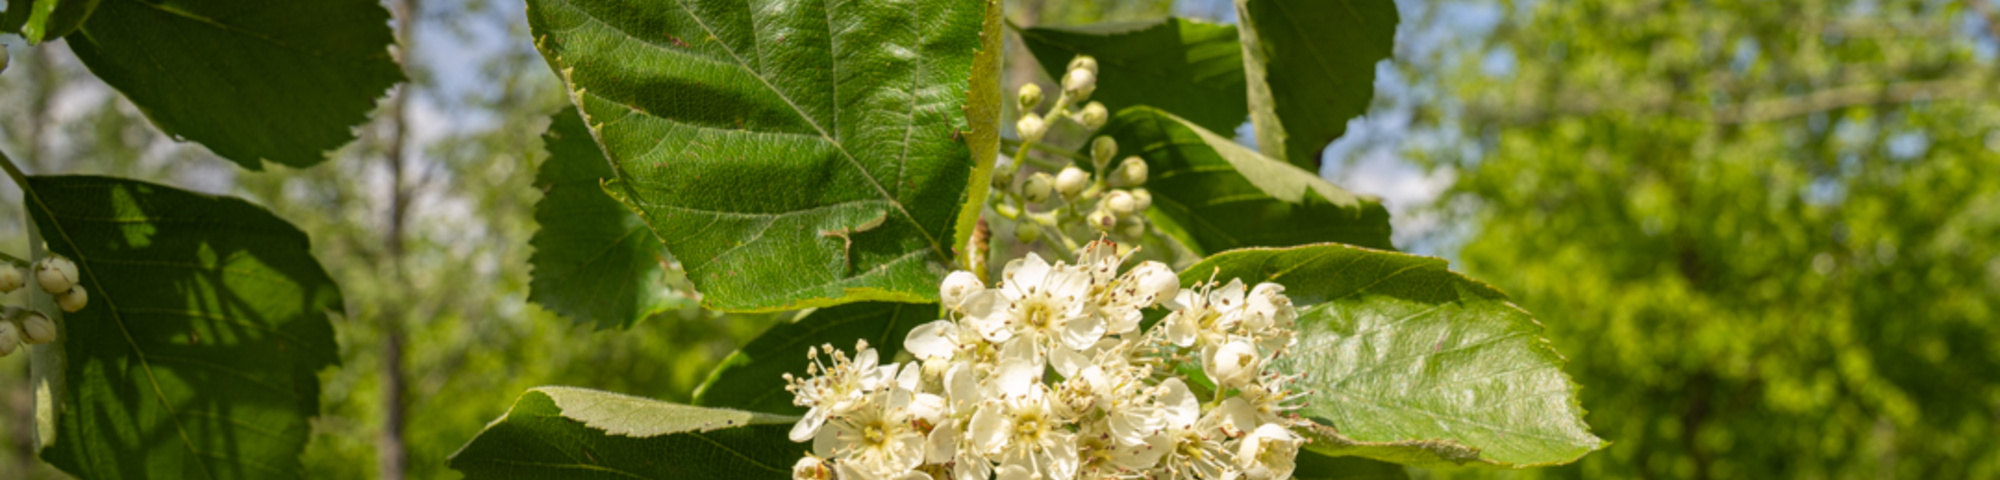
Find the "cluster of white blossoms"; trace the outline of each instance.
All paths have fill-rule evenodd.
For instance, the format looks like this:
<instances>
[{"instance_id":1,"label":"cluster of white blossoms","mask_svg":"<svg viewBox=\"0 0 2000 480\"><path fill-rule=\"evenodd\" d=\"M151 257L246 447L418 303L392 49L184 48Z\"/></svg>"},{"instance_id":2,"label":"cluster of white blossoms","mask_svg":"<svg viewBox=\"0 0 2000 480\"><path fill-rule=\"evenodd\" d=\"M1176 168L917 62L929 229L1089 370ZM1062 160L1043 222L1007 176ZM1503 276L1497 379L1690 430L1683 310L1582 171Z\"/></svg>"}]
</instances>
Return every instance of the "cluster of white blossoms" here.
<instances>
[{"instance_id":1,"label":"cluster of white blossoms","mask_svg":"<svg viewBox=\"0 0 2000 480\"><path fill-rule=\"evenodd\" d=\"M811 452L794 465L795 479L887 480L1235 479L1288 479L1303 439L1289 428L1303 421L1289 413L1303 395L1286 387L1296 376L1267 372L1265 366L1292 347L1296 311L1279 285L1266 283L1247 289L1240 280L1182 289L1177 275L1162 263L1147 261L1119 274L1126 257L1102 240L1083 247L1077 265L1049 264L1034 254L1007 264L1002 279L990 289L968 271L950 274L940 289L950 317L913 328L903 345L913 360L887 364L863 341L851 357L829 345L812 349L806 378L785 377L796 404L810 409L791 431L791 440L811 443ZM1176 374L1176 367L1196 364L1213 384L1196 387ZM1166 307L1171 313L1142 332L1142 308Z\"/></svg>"},{"instance_id":2,"label":"cluster of white blossoms","mask_svg":"<svg viewBox=\"0 0 2000 480\"><path fill-rule=\"evenodd\" d=\"M87 305L88 295L78 281L80 277L76 263L60 256L51 255L33 264L34 280L47 293L53 295L58 308L66 312L75 312ZM42 313L18 307L7 307L0 314L0 357L10 355L22 344L43 344L56 340L57 330L53 321ZM12 263L0 263L0 293L10 293L25 286L28 279L20 267Z\"/></svg>"}]
</instances>

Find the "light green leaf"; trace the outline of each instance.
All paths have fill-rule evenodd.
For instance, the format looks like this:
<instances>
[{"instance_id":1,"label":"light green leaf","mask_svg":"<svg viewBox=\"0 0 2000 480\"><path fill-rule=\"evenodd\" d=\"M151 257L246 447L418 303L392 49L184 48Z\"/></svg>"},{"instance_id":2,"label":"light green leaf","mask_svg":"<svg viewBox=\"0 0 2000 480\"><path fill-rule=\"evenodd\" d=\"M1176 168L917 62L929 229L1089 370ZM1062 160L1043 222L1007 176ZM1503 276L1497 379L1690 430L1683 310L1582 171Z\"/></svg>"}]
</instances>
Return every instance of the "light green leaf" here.
<instances>
[{"instance_id":1,"label":"light green leaf","mask_svg":"<svg viewBox=\"0 0 2000 480\"><path fill-rule=\"evenodd\" d=\"M1516 468L1565 464L1606 445L1584 423L1575 385L1561 368L1567 362L1541 335L1543 326L1492 287L1449 271L1444 260L1335 244L1279 249L1243 249L1215 255L1183 271L1183 282L1216 279L1242 278L1246 283L1277 282L1300 308L1298 345L1272 369L1307 374L1293 386L1311 391L1305 407L1295 412L1313 421L1311 449L1331 455L1354 455L1413 465L1468 464Z\"/></svg>"},{"instance_id":2,"label":"light green leaf","mask_svg":"<svg viewBox=\"0 0 2000 480\"><path fill-rule=\"evenodd\" d=\"M387 50L393 42L386 10L375 0L266 1L257 0L105 0L67 43L92 72L125 95L167 134L201 143L215 153L252 170L262 169L262 159L298 168L317 164L330 151L354 139L352 128L366 120L378 97L403 77Z\"/></svg>"},{"instance_id":3,"label":"light green leaf","mask_svg":"<svg viewBox=\"0 0 2000 480\"><path fill-rule=\"evenodd\" d=\"M1019 31L1022 39L1051 78L1061 79L1070 60L1079 54L1093 55L1099 64L1098 85L1092 97L1114 112L1133 106L1148 105L1179 115L1213 131L1232 132L1246 120L1248 105L1242 53L1235 27L1177 18L1168 18L1149 22L1089 25L1078 27L1036 27Z\"/></svg>"},{"instance_id":4,"label":"light green leaf","mask_svg":"<svg viewBox=\"0 0 2000 480\"><path fill-rule=\"evenodd\" d=\"M1391 57L1398 16L1393 0L1236 0L1249 92L1249 104L1259 149L1267 155L1318 172L1321 150L1344 133L1347 121L1366 112L1374 91L1375 64Z\"/></svg>"},{"instance_id":5,"label":"light green leaf","mask_svg":"<svg viewBox=\"0 0 2000 480\"><path fill-rule=\"evenodd\" d=\"M657 312L693 305L685 297L671 292L665 278L668 255L663 245L632 210L612 199L601 189L601 182L612 178L612 170L574 108L567 108L554 116L543 138L550 156L539 169L536 181L544 196L535 206L535 219L540 227L529 242L535 250L529 261L533 268L529 300L578 322L593 322L601 328L627 327Z\"/></svg>"},{"instance_id":6,"label":"light green leaf","mask_svg":"<svg viewBox=\"0 0 2000 480\"><path fill-rule=\"evenodd\" d=\"M1300 450L1296 459L1296 468L1292 480L1409 480L1409 474L1402 465L1353 456L1335 457L1308 450Z\"/></svg>"},{"instance_id":7,"label":"light green leaf","mask_svg":"<svg viewBox=\"0 0 2000 480\"><path fill-rule=\"evenodd\" d=\"M803 378L810 361L806 355L807 348L829 344L852 355L856 340L865 340L877 351L883 363L893 362L910 330L917 326L941 318L939 305L871 302L863 302L819 309L793 322L776 325L726 358L697 390L693 401L696 405L721 406L765 412L802 414L805 409L792 405L792 394L786 391L782 376L787 373Z\"/></svg>"},{"instance_id":8,"label":"light green leaf","mask_svg":"<svg viewBox=\"0 0 2000 480\"><path fill-rule=\"evenodd\" d=\"M593 390L565 387L538 387L523 394L505 415L493 422L450 458L450 466L472 480L493 479L599 478L611 479L780 480L790 479L790 466L807 451L807 445L790 442L786 435L796 418L732 410L695 407Z\"/></svg>"},{"instance_id":9,"label":"light green leaf","mask_svg":"<svg viewBox=\"0 0 2000 480\"><path fill-rule=\"evenodd\" d=\"M634 207L680 261L708 307L731 311L765 311L829 305L859 300L934 301L937 283L952 259L954 228L975 163L959 132L967 130L968 77L980 39L984 3L955 0L915 0L907 2L803 2L756 9L741 1L618 2L607 0L530 0L528 19L542 54L565 79L573 100L612 162L619 180L609 187L614 196Z\"/></svg>"},{"instance_id":10,"label":"light green leaf","mask_svg":"<svg viewBox=\"0 0 2000 480\"><path fill-rule=\"evenodd\" d=\"M109 177L29 177L28 208L49 248L76 261L89 302L81 311L64 315L61 341L69 390L58 405L53 444L42 451L43 458L77 477L93 479L152 478L232 479L297 478L304 475L299 459L319 407L318 371L339 362L329 316L344 308L338 288L311 254L307 235L263 209L234 198L203 195L154 184Z\"/></svg>"},{"instance_id":11,"label":"light green leaf","mask_svg":"<svg viewBox=\"0 0 2000 480\"><path fill-rule=\"evenodd\" d=\"M31 44L60 38L74 31L86 20L98 5L101 0L13 0L8 3L8 8L0 22L0 31L18 33Z\"/></svg>"},{"instance_id":12,"label":"light green leaf","mask_svg":"<svg viewBox=\"0 0 2000 480\"><path fill-rule=\"evenodd\" d=\"M1186 246L1201 254L1254 246L1286 246L1325 242L1340 242L1376 248L1390 249L1388 213L1375 199L1353 195L1300 168L1271 159L1173 115L1150 107L1134 107L1118 112L1099 133L1117 139L1121 155L1138 155L1147 161L1151 178L1145 186L1153 195L1153 211L1171 218L1169 234L1183 232L1194 241Z\"/></svg>"},{"instance_id":13,"label":"light green leaf","mask_svg":"<svg viewBox=\"0 0 2000 480\"><path fill-rule=\"evenodd\" d=\"M976 272L983 278L987 269L976 263L984 261L986 254L980 247L986 241L973 238L990 190L982 187L991 183L991 176L1000 149L1000 119L1004 95L1000 83L1005 47L1002 25L1003 3L999 0L984 0L985 7L980 34L980 46L973 62L964 110L969 124L963 135L970 150L974 165L968 184L979 188L968 188L954 227L954 252L959 258L958 269Z\"/></svg>"}]
</instances>

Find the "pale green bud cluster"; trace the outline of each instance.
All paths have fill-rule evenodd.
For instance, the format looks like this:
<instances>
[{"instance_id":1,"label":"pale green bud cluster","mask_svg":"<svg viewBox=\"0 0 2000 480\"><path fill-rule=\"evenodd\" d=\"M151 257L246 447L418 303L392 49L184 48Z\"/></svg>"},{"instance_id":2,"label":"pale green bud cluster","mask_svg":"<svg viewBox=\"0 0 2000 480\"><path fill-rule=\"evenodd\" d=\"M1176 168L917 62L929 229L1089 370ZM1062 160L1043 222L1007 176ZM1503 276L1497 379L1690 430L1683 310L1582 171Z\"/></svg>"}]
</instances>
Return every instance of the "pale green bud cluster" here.
<instances>
[{"instance_id":1,"label":"pale green bud cluster","mask_svg":"<svg viewBox=\"0 0 2000 480\"><path fill-rule=\"evenodd\" d=\"M45 292L53 295L56 305L65 312L76 312L88 305L88 294L80 283L79 267L72 261L58 255L51 255L31 264L0 263L0 293L10 293L26 286L31 272L34 283ZM24 308L9 306L0 315L0 356L10 355L22 344L41 344L55 341L58 337L58 329L54 321L43 313ZM29 272L22 269L23 265L31 266Z\"/></svg>"},{"instance_id":2,"label":"pale green bud cluster","mask_svg":"<svg viewBox=\"0 0 2000 480\"><path fill-rule=\"evenodd\" d=\"M1090 169L1082 168L1082 155L1060 154L1076 159L1067 165L1053 164L1027 155L1047 137L1054 122L1065 118L1093 132L1107 125L1111 113L1101 102L1085 102L1095 91L1099 64L1091 56L1076 56L1060 78L1062 90L1046 112L1036 112L1043 105L1043 88L1034 84L1021 85L1016 98L1021 113L1015 125L1021 144L1014 157L997 163L992 178L995 191L992 206L1002 219L1012 222L1015 238L1023 243L1036 243L1049 233L1062 242L1056 247L1068 250L1078 248L1075 239L1086 236L1111 238L1134 245L1151 231L1143 214L1151 204L1151 195L1143 188L1149 173L1146 161L1134 155L1117 162L1119 146L1112 136L1095 136L1087 146ZM1021 167L1032 162L1038 170L1021 176Z\"/></svg>"}]
</instances>

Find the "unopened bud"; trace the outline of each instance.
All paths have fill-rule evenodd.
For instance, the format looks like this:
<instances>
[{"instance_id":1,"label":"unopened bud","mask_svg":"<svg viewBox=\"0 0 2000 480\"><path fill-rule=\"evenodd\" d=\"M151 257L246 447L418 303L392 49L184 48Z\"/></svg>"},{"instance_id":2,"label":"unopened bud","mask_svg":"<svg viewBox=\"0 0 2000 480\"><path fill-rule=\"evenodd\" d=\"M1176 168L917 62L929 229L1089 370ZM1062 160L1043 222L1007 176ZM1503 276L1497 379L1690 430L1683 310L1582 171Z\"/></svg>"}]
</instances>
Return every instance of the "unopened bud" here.
<instances>
[{"instance_id":1,"label":"unopened bud","mask_svg":"<svg viewBox=\"0 0 2000 480\"><path fill-rule=\"evenodd\" d=\"M1040 203L1048 199L1056 182L1046 172L1035 172L1023 184L1020 193L1025 201L1031 204Z\"/></svg>"},{"instance_id":2,"label":"unopened bud","mask_svg":"<svg viewBox=\"0 0 2000 480\"><path fill-rule=\"evenodd\" d=\"M1023 244L1031 244L1039 240L1041 235L1040 229L1038 225L1031 222L1022 222L1017 224L1015 231L1016 240Z\"/></svg>"},{"instance_id":3,"label":"unopened bud","mask_svg":"<svg viewBox=\"0 0 2000 480\"><path fill-rule=\"evenodd\" d=\"M20 320L22 342L30 344L42 344L55 341L57 336L55 325L48 317L38 312L28 312Z\"/></svg>"},{"instance_id":4,"label":"unopened bud","mask_svg":"<svg viewBox=\"0 0 2000 480\"><path fill-rule=\"evenodd\" d=\"M1092 130L1096 130L1102 127L1108 119L1108 110L1101 103L1093 101L1084 106L1079 112L1075 118L1081 124L1086 128Z\"/></svg>"},{"instance_id":5,"label":"unopened bud","mask_svg":"<svg viewBox=\"0 0 2000 480\"><path fill-rule=\"evenodd\" d=\"M0 357L4 357L14 352L21 343L19 335L14 323L10 321L0 321Z\"/></svg>"},{"instance_id":6,"label":"unopened bud","mask_svg":"<svg viewBox=\"0 0 2000 480\"><path fill-rule=\"evenodd\" d=\"M1094 74L1098 73L1098 65L1093 56L1083 55L1078 55L1069 63L1066 69L1067 71L1086 70Z\"/></svg>"},{"instance_id":7,"label":"unopened bud","mask_svg":"<svg viewBox=\"0 0 2000 480\"><path fill-rule=\"evenodd\" d=\"M25 284L24 274L21 269L11 264L0 265L0 293L9 293L19 289Z\"/></svg>"},{"instance_id":8,"label":"unopened bud","mask_svg":"<svg viewBox=\"0 0 2000 480\"><path fill-rule=\"evenodd\" d=\"M1091 227L1100 231L1109 232L1116 228L1118 224L1118 219L1116 215L1106 211L1100 210L1092 213L1087 219Z\"/></svg>"},{"instance_id":9,"label":"unopened bud","mask_svg":"<svg viewBox=\"0 0 2000 480\"><path fill-rule=\"evenodd\" d=\"M1097 78L1093 71L1080 69L1071 71L1065 75L1062 81L1065 95L1069 96L1074 101L1086 101L1094 91Z\"/></svg>"},{"instance_id":10,"label":"unopened bud","mask_svg":"<svg viewBox=\"0 0 2000 480\"><path fill-rule=\"evenodd\" d=\"M1025 112L1029 112L1038 108L1043 99L1043 91L1036 83L1027 83L1020 87L1017 99L1021 111Z\"/></svg>"},{"instance_id":11,"label":"unopened bud","mask_svg":"<svg viewBox=\"0 0 2000 480\"><path fill-rule=\"evenodd\" d=\"M75 284L78 278L77 266L71 260L58 256L52 256L42 259L37 270L37 279L40 286L48 293L55 294L67 291Z\"/></svg>"},{"instance_id":12,"label":"unopened bud","mask_svg":"<svg viewBox=\"0 0 2000 480\"><path fill-rule=\"evenodd\" d=\"M1090 180L1089 174L1074 166L1064 168L1055 180L1055 190L1066 199L1073 199L1084 190Z\"/></svg>"},{"instance_id":13,"label":"unopened bud","mask_svg":"<svg viewBox=\"0 0 2000 480\"><path fill-rule=\"evenodd\" d=\"M793 468L793 480L830 480L835 477L833 469L829 463L816 456L808 455L796 462Z\"/></svg>"},{"instance_id":14,"label":"unopened bud","mask_svg":"<svg viewBox=\"0 0 2000 480\"><path fill-rule=\"evenodd\" d=\"M941 299L947 308L955 308L966 298L984 289L983 283L971 272L962 270L953 272L946 277L940 288Z\"/></svg>"},{"instance_id":15,"label":"unopened bud","mask_svg":"<svg viewBox=\"0 0 2000 480\"><path fill-rule=\"evenodd\" d=\"M82 285L73 285L68 291L55 295L55 300L59 308L65 312L75 312L85 307L88 301L88 296Z\"/></svg>"},{"instance_id":16,"label":"unopened bud","mask_svg":"<svg viewBox=\"0 0 2000 480\"><path fill-rule=\"evenodd\" d=\"M1113 190L1104 197L1104 204L1109 211L1120 216L1132 214L1135 210L1135 202L1131 194L1121 190Z\"/></svg>"},{"instance_id":17,"label":"unopened bud","mask_svg":"<svg viewBox=\"0 0 2000 480\"><path fill-rule=\"evenodd\" d=\"M1002 157L996 161L992 174L992 186L997 189L1007 189L1013 184L1014 175L1018 170L1012 160L1006 157Z\"/></svg>"},{"instance_id":18,"label":"unopened bud","mask_svg":"<svg viewBox=\"0 0 2000 480\"><path fill-rule=\"evenodd\" d=\"M1116 140L1109 136L1099 136L1094 139L1091 144L1091 155L1093 163L1101 173L1105 165L1108 165L1112 158L1117 154L1118 146Z\"/></svg>"},{"instance_id":19,"label":"unopened bud","mask_svg":"<svg viewBox=\"0 0 2000 480\"><path fill-rule=\"evenodd\" d=\"M1148 190L1141 188L1135 188L1127 190L1134 200L1134 210L1142 212L1150 207L1152 200L1152 196Z\"/></svg>"},{"instance_id":20,"label":"unopened bud","mask_svg":"<svg viewBox=\"0 0 2000 480\"><path fill-rule=\"evenodd\" d=\"M1042 117L1037 114L1031 112L1023 115L1018 121L1016 127L1019 134L1023 142L1039 142L1042 138L1046 131L1046 126Z\"/></svg>"},{"instance_id":21,"label":"unopened bud","mask_svg":"<svg viewBox=\"0 0 2000 480\"><path fill-rule=\"evenodd\" d=\"M1138 157L1134 156L1125 158L1120 164L1117 173L1113 178L1121 182L1121 186L1134 187L1141 186L1148 180L1149 170L1145 161Z\"/></svg>"},{"instance_id":22,"label":"unopened bud","mask_svg":"<svg viewBox=\"0 0 2000 480\"><path fill-rule=\"evenodd\" d=\"M1144 217L1139 215L1127 215L1119 220L1118 234L1129 239L1137 240L1145 235L1146 231L1146 225Z\"/></svg>"}]
</instances>

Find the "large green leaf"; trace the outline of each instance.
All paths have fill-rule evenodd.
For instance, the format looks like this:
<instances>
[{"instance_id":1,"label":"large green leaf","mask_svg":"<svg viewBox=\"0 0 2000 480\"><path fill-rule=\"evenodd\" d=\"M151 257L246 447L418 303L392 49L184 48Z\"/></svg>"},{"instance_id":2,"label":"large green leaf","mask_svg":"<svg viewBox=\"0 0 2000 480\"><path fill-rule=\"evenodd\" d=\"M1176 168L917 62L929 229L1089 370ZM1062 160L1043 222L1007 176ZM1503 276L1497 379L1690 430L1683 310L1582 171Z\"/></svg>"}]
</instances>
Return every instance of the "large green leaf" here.
<instances>
[{"instance_id":1,"label":"large green leaf","mask_svg":"<svg viewBox=\"0 0 2000 480\"><path fill-rule=\"evenodd\" d=\"M1147 161L1152 177L1145 186L1153 195L1154 211L1173 220L1160 224L1178 237L1183 232L1194 241L1187 246L1202 254L1253 246L1286 246L1325 242L1339 242L1384 249L1390 248L1390 228L1387 210L1375 199L1353 195L1320 179L1316 174L1270 158L1173 115L1154 108L1134 107L1118 112L1100 132L1117 140L1123 155L1139 155Z\"/></svg>"},{"instance_id":2,"label":"large green leaf","mask_svg":"<svg viewBox=\"0 0 2000 480\"><path fill-rule=\"evenodd\" d=\"M1114 112L1133 106L1150 105L1188 119L1213 131L1232 132L1243 123L1249 112L1242 54L1235 27L1176 18L1168 18L1149 22L1093 25L1078 27L1037 27L1019 31L1022 39L1051 78L1062 78L1071 59L1080 53L1094 56L1099 65L1098 86L1092 97Z\"/></svg>"},{"instance_id":3,"label":"large green leaf","mask_svg":"<svg viewBox=\"0 0 2000 480\"><path fill-rule=\"evenodd\" d=\"M1574 384L1562 369L1566 361L1541 335L1543 326L1492 287L1449 271L1440 259L1333 244L1280 249L1246 249L1217 254L1185 270L1182 281L1241 278L1246 282L1279 282L1301 310L1299 344L1274 369L1308 374L1295 386L1314 391L1298 414L1315 421L1310 449L1333 455L1354 455L1407 464L1473 464L1517 468L1568 463L1605 445L1584 423Z\"/></svg>"},{"instance_id":4,"label":"large green leaf","mask_svg":"<svg viewBox=\"0 0 2000 480\"><path fill-rule=\"evenodd\" d=\"M913 327L940 319L940 310L937 304L916 304L863 302L819 309L793 322L776 325L724 360L696 392L693 402L697 405L730 407L763 412L799 414L805 410L792 404L792 394L786 391L782 375L788 373L802 378L810 361L805 354L809 347L829 344L850 354L857 340L866 340L877 350L883 362L891 362L902 349L903 341Z\"/></svg>"},{"instance_id":5,"label":"large green leaf","mask_svg":"<svg viewBox=\"0 0 2000 480\"><path fill-rule=\"evenodd\" d=\"M974 54L979 45L985 2L946 0L777 4L760 8L735 0L652 2L600 0L530 0L528 18L542 54L562 77L619 177L609 190L636 209L682 263L708 307L736 311L760 311L829 305L858 300L931 301L951 256L954 226L973 167L969 148L959 137L969 127L964 113Z\"/></svg>"},{"instance_id":6,"label":"large green leaf","mask_svg":"<svg viewBox=\"0 0 2000 480\"><path fill-rule=\"evenodd\" d=\"M155 478L239 479L302 477L299 459L320 404L316 372L339 362L329 316L344 308L338 288L311 254L307 235L263 209L234 198L203 195L154 184L112 177L29 177L26 203L49 249L75 260L90 302L83 310L64 315L62 345L69 389L56 406L55 439L41 456L67 472L88 479Z\"/></svg>"},{"instance_id":7,"label":"large green leaf","mask_svg":"<svg viewBox=\"0 0 2000 480\"><path fill-rule=\"evenodd\" d=\"M1270 156L1317 172L1322 149L1343 134L1348 120L1367 112L1374 90L1375 64L1391 56L1398 17L1394 0L1236 0L1245 68L1248 77L1250 110L1259 149Z\"/></svg>"},{"instance_id":8,"label":"large green leaf","mask_svg":"<svg viewBox=\"0 0 2000 480\"><path fill-rule=\"evenodd\" d=\"M967 185L980 186L989 185L1000 146L1000 119L1005 95L1000 84L1000 72L1003 66L1005 48L1002 21L1004 4L999 0L983 0L984 9L979 48L973 62L964 110L969 125L963 136L969 148L974 166ZM960 259L955 268L979 273L983 280L986 268L977 263L984 261L986 253L979 247L985 240L973 238L990 190L986 188L968 188L960 207L954 229L954 252Z\"/></svg>"},{"instance_id":9,"label":"large green leaf","mask_svg":"<svg viewBox=\"0 0 2000 480\"><path fill-rule=\"evenodd\" d=\"M63 37L78 28L90 15L101 0L11 0L4 15L0 17L0 31L17 33L32 44Z\"/></svg>"},{"instance_id":10,"label":"large green leaf","mask_svg":"<svg viewBox=\"0 0 2000 480\"><path fill-rule=\"evenodd\" d=\"M535 250L529 261L533 269L529 300L579 322L592 322L604 328L629 326L653 313L688 306L685 297L671 292L665 280L667 253L660 242L633 211L606 195L600 183L612 177L612 170L574 108L568 108L554 116L544 138L549 157L538 170L536 184L545 196L535 204L535 219L540 226L530 241Z\"/></svg>"},{"instance_id":11,"label":"large green leaf","mask_svg":"<svg viewBox=\"0 0 2000 480\"><path fill-rule=\"evenodd\" d=\"M164 131L178 138L198 141L219 155L252 170L262 169L261 159L295 167L312 166L325 158L325 153L354 139L352 127L365 121L377 98L403 77L387 50L393 41L386 10L375 0L263 1L259 0L104 0L80 30L68 37L68 44L92 72L125 95Z\"/></svg>"},{"instance_id":12,"label":"large green leaf","mask_svg":"<svg viewBox=\"0 0 2000 480\"><path fill-rule=\"evenodd\" d=\"M604 479L781 480L790 479L790 466L806 452L806 445L791 442L787 437L793 418L731 410L694 407L605 392L567 387L540 387L524 393L505 415L493 422L450 458L450 466L473 480L496 479L600 478Z\"/></svg>"}]
</instances>

